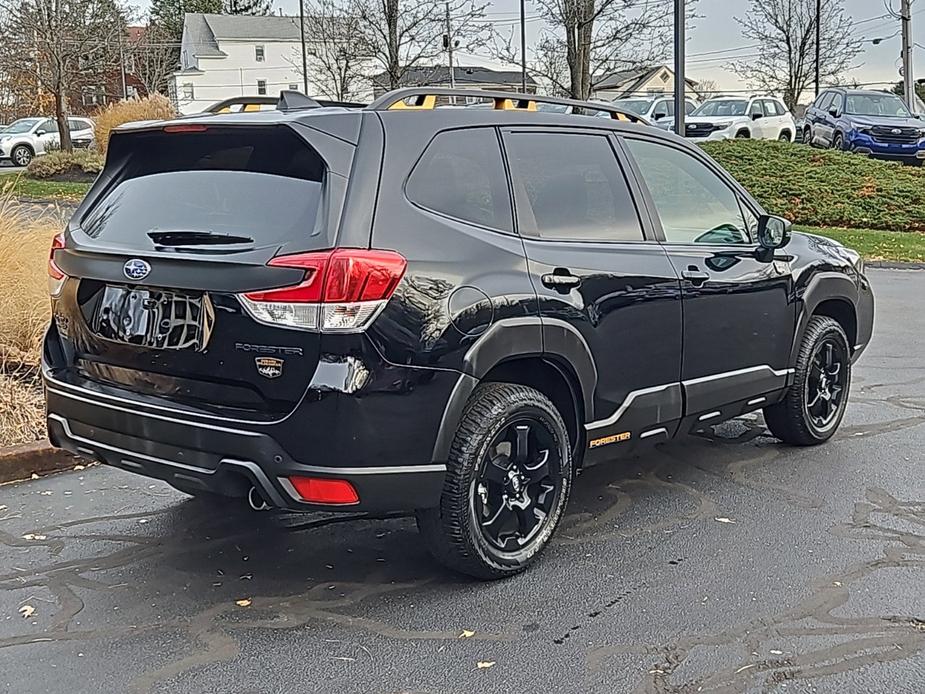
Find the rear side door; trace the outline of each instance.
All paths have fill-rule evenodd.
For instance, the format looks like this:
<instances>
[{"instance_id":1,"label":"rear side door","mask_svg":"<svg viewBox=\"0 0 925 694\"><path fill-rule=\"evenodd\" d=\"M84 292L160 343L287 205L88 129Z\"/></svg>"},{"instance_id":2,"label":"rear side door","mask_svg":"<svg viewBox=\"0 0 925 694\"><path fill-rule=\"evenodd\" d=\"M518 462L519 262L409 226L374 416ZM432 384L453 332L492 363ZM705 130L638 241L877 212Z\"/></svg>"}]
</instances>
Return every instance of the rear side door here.
<instances>
[{"instance_id":1,"label":"rear side door","mask_svg":"<svg viewBox=\"0 0 925 694\"><path fill-rule=\"evenodd\" d=\"M789 261L768 259L760 253L753 236L758 217L752 203L709 159L691 147L634 135L624 140L631 154L666 250L681 279L683 301L684 349L681 378L685 394L685 415L692 418L694 424L740 414L767 401L788 383L790 353L795 327L795 306ZM730 413L729 406L738 403L738 409Z\"/></svg>"},{"instance_id":2,"label":"rear side door","mask_svg":"<svg viewBox=\"0 0 925 694\"><path fill-rule=\"evenodd\" d=\"M593 398L593 412L586 412L587 452L610 455L640 439L668 437L681 414L680 388L681 310L678 278L663 248L654 239L645 210L638 205L639 191L616 154L616 142L607 131L508 129L502 135L512 181L518 229L524 241L530 275L537 295L544 327L555 325L579 335L590 351L597 371L597 386Z\"/></svg>"},{"instance_id":3,"label":"rear side door","mask_svg":"<svg viewBox=\"0 0 925 694\"><path fill-rule=\"evenodd\" d=\"M772 99L763 99L761 103L765 115L764 122L764 129L765 137L769 139L778 139L783 128L783 119L778 113L776 105Z\"/></svg>"}]
</instances>

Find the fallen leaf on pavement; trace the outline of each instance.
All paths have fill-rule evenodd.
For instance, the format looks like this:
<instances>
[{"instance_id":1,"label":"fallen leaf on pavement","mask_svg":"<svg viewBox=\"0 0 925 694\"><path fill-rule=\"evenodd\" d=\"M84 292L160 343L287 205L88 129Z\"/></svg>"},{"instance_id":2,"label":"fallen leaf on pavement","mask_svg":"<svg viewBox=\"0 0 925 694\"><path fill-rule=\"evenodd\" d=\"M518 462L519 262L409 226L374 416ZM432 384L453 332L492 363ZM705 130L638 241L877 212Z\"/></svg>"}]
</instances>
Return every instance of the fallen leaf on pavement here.
<instances>
[{"instance_id":1,"label":"fallen leaf on pavement","mask_svg":"<svg viewBox=\"0 0 925 694\"><path fill-rule=\"evenodd\" d=\"M475 631L464 629L463 629L459 637L460 638L470 638L475 635Z\"/></svg>"},{"instance_id":2,"label":"fallen leaf on pavement","mask_svg":"<svg viewBox=\"0 0 925 694\"><path fill-rule=\"evenodd\" d=\"M31 534L26 534L21 537L26 540L37 540L39 541L47 539L47 536L42 534L33 534L29 533Z\"/></svg>"},{"instance_id":3,"label":"fallen leaf on pavement","mask_svg":"<svg viewBox=\"0 0 925 694\"><path fill-rule=\"evenodd\" d=\"M19 610L23 618L30 618L34 613L36 609L32 606L27 604L20 607Z\"/></svg>"},{"instance_id":4,"label":"fallen leaf on pavement","mask_svg":"<svg viewBox=\"0 0 925 694\"><path fill-rule=\"evenodd\" d=\"M476 664L478 669L485 669L493 667L497 663L494 661L480 661Z\"/></svg>"},{"instance_id":5,"label":"fallen leaf on pavement","mask_svg":"<svg viewBox=\"0 0 925 694\"><path fill-rule=\"evenodd\" d=\"M721 523L731 524L735 524L735 521L733 519L726 517L716 517L714 520Z\"/></svg>"},{"instance_id":6,"label":"fallen leaf on pavement","mask_svg":"<svg viewBox=\"0 0 925 694\"><path fill-rule=\"evenodd\" d=\"M73 469L75 471L80 471L84 470L86 466L78 464L79 465L75 465Z\"/></svg>"},{"instance_id":7,"label":"fallen leaf on pavement","mask_svg":"<svg viewBox=\"0 0 925 694\"><path fill-rule=\"evenodd\" d=\"M251 599L240 599L235 602L236 605L240 607L247 607L251 605L252 603Z\"/></svg>"}]
</instances>

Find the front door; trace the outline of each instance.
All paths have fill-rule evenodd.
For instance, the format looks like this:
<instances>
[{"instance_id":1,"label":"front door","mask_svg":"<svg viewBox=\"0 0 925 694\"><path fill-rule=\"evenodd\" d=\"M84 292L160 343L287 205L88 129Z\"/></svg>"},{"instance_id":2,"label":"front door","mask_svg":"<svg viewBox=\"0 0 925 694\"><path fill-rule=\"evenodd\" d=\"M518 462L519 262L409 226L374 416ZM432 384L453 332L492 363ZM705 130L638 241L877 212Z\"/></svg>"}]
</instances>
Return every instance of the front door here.
<instances>
[{"instance_id":1,"label":"front door","mask_svg":"<svg viewBox=\"0 0 925 694\"><path fill-rule=\"evenodd\" d=\"M752 202L703 155L692 148L634 136L624 140L647 191L647 199L658 221L665 248L682 281L684 337L682 376L687 416L702 415L700 422L729 415L726 406L740 401L757 408L786 386L789 380L789 359L795 328L795 307L789 261L770 258L758 248L753 237L758 218Z\"/></svg>"},{"instance_id":2,"label":"front door","mask_svg":"<svg viewBox=\"0 0 925 694\"><path fill-rule=\"evenodd\" d=\"M503 139L513 184L518 228L524 241L529 270L537 295L544 325L556 325L579 334L591 352L598 375L592 410L585 414L588 453L605 457L627 450L639 439L661 440L673 434L682 411L680 390L681 308L679 280L664 249L653 236L644 208L638 210L639 190L618 161L614 141L606 131L560 129L556 131L523 128L505 131Z\"/></svg>"}]
</instances>

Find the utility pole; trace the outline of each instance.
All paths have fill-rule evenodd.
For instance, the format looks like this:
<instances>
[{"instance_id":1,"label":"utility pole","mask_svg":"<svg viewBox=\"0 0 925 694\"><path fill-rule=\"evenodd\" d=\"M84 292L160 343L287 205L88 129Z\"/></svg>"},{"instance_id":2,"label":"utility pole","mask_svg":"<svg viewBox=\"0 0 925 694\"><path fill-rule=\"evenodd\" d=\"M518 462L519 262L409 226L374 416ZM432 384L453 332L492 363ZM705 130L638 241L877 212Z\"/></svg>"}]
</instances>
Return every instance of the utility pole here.
<instances>
[{"instance_id":1,"label":"utility pole","mask_svg":"<svg viewBox=\"0 0 925 694\"><path fill-rule=\"evenodd\" d=\"M818 98L821 90L821 30L822 14L821 10L822 4L822 0L816 0L815 37L815 94ZM799 99L799 95L795 95L795 98Z\"/></svg>"},{"instance_id":2,"label":"utility pole","mask_svg":"<svg viewBox=\"0 0 925 694\"><path fill-rule=\"evenodd\" d=\"M128 99L125 64L124 47L122 38L120 36L119 49L119 54L122 92L123 100Z\"/></svg>"},{"instance_id":3,"label":"utility pole","mask_svg":"<svg viewBox=\"0 0 925 694\"><path fill-rule=\"evenodd\" d=\"M674 93L675 111L675 132L683 138L686 134L686 121L685 98L686 85L685 56L685 29L686 15L685 0L675 0L675 45L674 49L675 67L675 89Z\"/></svg>"},{"instance_id":4,"label":"utility pole","mask_svg":"<svg viewBox=\"0 0 925 694\"><path fill-rule=\"evenodd\" d=\"M526 78L527 74L526 67L526 57L525 14L525 0L520 0L520 17L521 51L521 79L522 93L527 93L526 84Z\"/></svg>"},{"instance_id":5,"label":"utility pole","mask_svg":"<svg viewBox=\"0 0 925 694\"><path fill-rule=\"evenodd\" d=\"M455 90L455 75L453 59L454 41L451 22L450 3L446 1L446 45L448 53L449 79L450 87Z\"/></svg>"},{"instance_id":6,"label":"utility pole","mask_svg":"<svg viewBox=\"0 0 925 694\"><path fill-rule=\"evenodd\" d=\"M902 58L905 102L912 113L916 112L915 86L912 57L913 46L911 20L912 22L911 0L902 0L901 5L902 35Z\"/></svg>"},{"instance_id":7,"label":"utility pole","mask_svg":"<svg viewBox=\"0 0 925 694\"><path fill-rule=\"evenodd\" d=\"M301 51L303 78L303 93L308 95L307 62L307 55L305 37L304 14L304 0L299 0L300 35L301 43Z\"/></svg>"}]
</instances>

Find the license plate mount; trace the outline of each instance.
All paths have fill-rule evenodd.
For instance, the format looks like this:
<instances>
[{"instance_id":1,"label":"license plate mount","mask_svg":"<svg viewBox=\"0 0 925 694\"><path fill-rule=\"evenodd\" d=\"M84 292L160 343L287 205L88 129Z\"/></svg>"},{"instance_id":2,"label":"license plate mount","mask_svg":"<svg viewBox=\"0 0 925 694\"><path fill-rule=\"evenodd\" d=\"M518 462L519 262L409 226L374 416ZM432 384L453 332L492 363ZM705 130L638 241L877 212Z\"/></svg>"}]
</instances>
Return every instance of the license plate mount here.
<instances>
[{"instance_id":1,"label":"license plate mount","mask_svg":"<svg viewBox=\"0 0 925 694\"><path fill-rule=\"evenodd\" d=\"M106 340L153 349L204 351L214 319L214 313L207 294L189 294L168 290L116 285L106 285L94 312L91 326L94 333Z\"/></svg>"}]
</instances>

